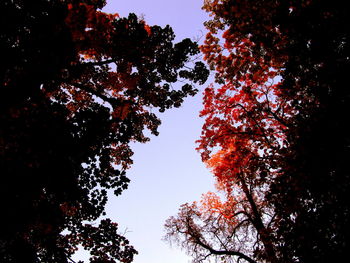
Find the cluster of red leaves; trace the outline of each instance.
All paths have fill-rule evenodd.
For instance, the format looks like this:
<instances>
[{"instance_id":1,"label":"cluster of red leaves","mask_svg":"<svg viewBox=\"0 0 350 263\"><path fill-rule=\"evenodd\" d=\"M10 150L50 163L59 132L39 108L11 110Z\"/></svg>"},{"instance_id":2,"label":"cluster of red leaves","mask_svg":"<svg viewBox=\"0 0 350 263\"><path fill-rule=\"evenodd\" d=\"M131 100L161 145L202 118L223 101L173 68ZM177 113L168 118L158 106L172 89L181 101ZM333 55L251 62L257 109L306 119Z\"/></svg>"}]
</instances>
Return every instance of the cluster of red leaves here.
<instances>
[{"instance_id":1,"label":"cluster of red leaves","mask_svg":"<svg viewBox=\"0 0 350 263\"><path fill-rule=\"evenodd\" d=\"M86 59L100 59L105 51L103 48L111 40L111 36L113 31L113 27L111 23L114 19L119 18L119 13L109 14L96 10L96 6L83 3L75 2L67 4L68 14L65 21L72 33L72 38L80 52ZM90 42L90 47L85 45Z\"/></svg>"},{"instance_id":2,"label":"cluster of red leaves","mask_svg":"<svg viewBox=\"0 0 350 263\"><path fill-rule=\"evenodd\" d=\"M202 197L199 209L203 215L218 215L218 220L223 220L228 223L234 225L236 225L238 222L235 217L236 209L237 211L238 202L239 201L235 200L233 196L228 197L228 200L222 201L218 195L212 192L205 193Z\"/></svg>"}]
</instances>

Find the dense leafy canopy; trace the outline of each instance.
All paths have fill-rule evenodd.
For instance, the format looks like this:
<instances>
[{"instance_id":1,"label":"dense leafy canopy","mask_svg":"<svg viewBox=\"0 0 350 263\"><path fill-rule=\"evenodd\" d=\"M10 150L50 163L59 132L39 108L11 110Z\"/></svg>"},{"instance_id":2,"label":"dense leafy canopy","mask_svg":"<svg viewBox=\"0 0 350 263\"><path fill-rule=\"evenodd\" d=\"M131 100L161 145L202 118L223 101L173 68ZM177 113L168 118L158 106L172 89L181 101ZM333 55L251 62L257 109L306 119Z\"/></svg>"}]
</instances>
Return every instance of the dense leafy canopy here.
<instances>
[{"instance_id":1,"label":"dense leafy canopy","mask_svg":"<svg viewBox=\"0 0 350 263\"><path fill-rule=\"evenodd\" d=\"M125 175L125 170L132 164L130 142L145 142L149 140L144 133L145 128L156 135L160 121L154 112L180 106L186 96L192 96L197 92L192 83L203 84L209 74L203 64L192 59L199 52L197 44L187 39L173 45L174 33L170 27L148 26L146 22L132 14L125 18L119 18L118 14L107 14L99 11L106 3L98 0L39 0L35 1L5 0L0 2L1 17L0 22L0 48L1 52L0 75L0 158L1 184L0 197L3 222L0 227L0 262L69 262L79 244L91 252L91 262L131 262L136 251L125 238L119 235L117 225L106 218L93 225L104 213L104 207L107 201L107 190L112 188L117 196L127 187L129 180ZM179 89L172 87L179 79L185 84Z\"/></svg>"},{"instance_id":2,"label":"dense leafy canopy","mask_svg":"<svg viewBox=\"0 0 350 263\"><path fill-rule=\"evenodd\" d=\"M205 42L201 48L211 69L216 71L216 82L222 84L221 88L207 87L204 96L204 109L200 114L206 118L198 148L204 161L211 169L217 181L217 188L223 192L223 202L217 194L207 193L200 203L186 204L182 206L178 215L169 219L166 224L168 240L177 242L193 256L195 262L207 261L213 256L226 262L238 262L242 260L249 262L337 262L346 255L350 244L349 214L350 204L347 197L350 187L349 183L350 135L347 123L350 101L347 77L350 67L349 29L346 22L349 10L342 5L341 1L285 1L207 0L203 7L213 18L206 23L208 31Z\"/></svg>"}]
</instances>

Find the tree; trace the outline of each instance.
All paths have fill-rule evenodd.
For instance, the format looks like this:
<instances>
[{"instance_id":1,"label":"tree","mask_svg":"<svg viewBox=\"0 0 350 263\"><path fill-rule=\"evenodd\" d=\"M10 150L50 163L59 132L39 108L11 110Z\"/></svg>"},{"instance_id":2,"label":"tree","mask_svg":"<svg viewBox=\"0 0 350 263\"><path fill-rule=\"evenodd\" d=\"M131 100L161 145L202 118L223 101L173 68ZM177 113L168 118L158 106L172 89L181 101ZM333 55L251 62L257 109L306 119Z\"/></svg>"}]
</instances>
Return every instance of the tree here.
<instances>
[{"instance_id":1,"label":"tree","mask_svg":"<svg viewBox=\"0 0 350 263\"><path fill-rule=\"evenodd\" d=\"M349 68L349 40L350 30L344 25L347 18L347 10L340 1L329 2L323 1L311 1L305 6L296 5L295 14L289 22L294 27L288 31L288 37L293 39L288 51L291 55L286 69L285 80L290 85L302 87L304 97L308 97L310 102L300 104L294 123L295 129L290 129L288 134L289 146L289 152L284 159L281 171L281 176L273 182L268 199L272 201L280 219L278 234L282 239L278 246L286 258L295 258L301 262L333 262L342 261L348 257L349 241L349 210L350 204L347 197L349 190L349 171L347 163L349 159L349 132L347 122L347 117L349 110L349 93L347 75Z\"/></svg>"},{"instance_id":2,"label":"tree","mask_svg":"<svg viewBox=\"0 0 350 263\"><path fill-rule=\"evenodd\" d=\"M206 117L198 149L202 154L202 158L212 168L219 190L223 191L227 201L218 201L217 196L214 203L226 208L221 212L211 205L209 211L203 208L214 201L208 198L199 207L195 204L182 206L177 217L170 218L166 224L169 239L178 241L195 256L194 261L203 261L213 255L217 257L225 256L225 260L238 262L241 258L251 262L330 262L345 255L349 244L349 205L345 193L349 191L348 169L345 160L349 159L349 134L345 125L345 112L349 112L348 104L349 94L345 81L348 68L349 32L345 25L347 11L339 2L313 1L227 1L206 1L203 8L212 14L212 19L206 23L208 30L205 43L201 48L210 67L216 71L216 81L224 85L217 90L210 86L205 92L204 107L201 115ZM229 220L223 220L229 214Z\"/></svg>"},{"instance_id":3,"label":"tree","mask_svg":"<svg viewBox=\"0 0 350 263\"><path fill-rule=\"evenodd\" d=\"M113 189L117 196L126 188L129 182L125 172L132 163L132 153L129 142L146 142L150 139L143 133L145 129L156 135L160 121L152 109L163 111L172 107L179 107L186 96L193 96L197 91L192 84L197 83L203 84L207 77L208 73L203 63L194 61L193 57L199 52L197 44L187 39L173 45L174 33L170 27L150 26L133 14L126 18L119 18L118 14L107 14L98 10L106 3L97 0L75 1L52 1L40 0L33 2L17 0L13 1L1 1L0 6L3 14L1 18L0 47L2 58L0 69L0 79L2 95L0 101L0 165L2 184L0 195L3 215L0 230L0 262L69 262L79 244L91 252L90 262L131 262L136 251L118 232L117 224L108 219L99 219L104 213L108 189ZM180 90L171 85L180 79L185 83ZM95 226L96 219L100 225Z\"/></svg>"}]
</instances>

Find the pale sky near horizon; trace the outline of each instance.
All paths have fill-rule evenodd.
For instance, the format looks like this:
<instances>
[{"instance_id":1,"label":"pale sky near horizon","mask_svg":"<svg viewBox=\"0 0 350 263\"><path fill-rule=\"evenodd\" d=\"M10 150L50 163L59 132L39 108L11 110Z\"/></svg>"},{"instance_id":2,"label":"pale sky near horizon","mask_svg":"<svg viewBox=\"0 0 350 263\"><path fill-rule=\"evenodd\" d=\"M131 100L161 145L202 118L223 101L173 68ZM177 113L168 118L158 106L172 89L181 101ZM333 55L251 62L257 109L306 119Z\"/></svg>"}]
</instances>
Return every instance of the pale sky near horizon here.
<instances>
[{"instance_id":1,"label":"pale sky near horizon","mask_svg":"<svg viewBox=\"0 0 350 263\"><path fill-rule=\"evenodd\" d=\"M171 247L161 239L164 234L164 223L167 218L176 214L181 204L194 201L200 199L201 194L214 189L212 176L201 161L200 156L195 149L195 141L199 138L203 122L198 116L202 106L202 92L208 83L200 87L199 95L187 99L180 109L172 109L160 115L163 124L159 127L160 136L151 138L150 143L134 145L134 164L127 174L131 181L129 188L121 196L112 198L106 206L107 216L118 223L120 232L126 236L139 253L135 258L134 263L187 263L192 259L175 246ZM122 18L130 13L143 16L145 21L150 25L157 25L164 26L168 24L172 27L176 35L176 40L179 41L184 38L198 39L206 33L202 22L208 19L207 15L201 8L203 0L130 0L126 1L108 0L106 6L103 11L111 13L117 12Z\"/></svg>"}]
</instances>

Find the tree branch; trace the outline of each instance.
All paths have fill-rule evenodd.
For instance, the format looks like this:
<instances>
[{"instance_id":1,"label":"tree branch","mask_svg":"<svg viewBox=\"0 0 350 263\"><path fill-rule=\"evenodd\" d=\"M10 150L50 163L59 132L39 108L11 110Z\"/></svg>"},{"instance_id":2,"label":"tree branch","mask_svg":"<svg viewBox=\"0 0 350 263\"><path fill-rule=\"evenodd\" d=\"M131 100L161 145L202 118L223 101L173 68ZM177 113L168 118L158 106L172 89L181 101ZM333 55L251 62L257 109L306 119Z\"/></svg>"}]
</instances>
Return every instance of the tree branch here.
<instances>
[{"instance_id":1,"label":"tree branch","mask_svg":"<svg viewBox=\"0 0 350 263\"><path fill-rule=\"evenodd\" d=\"M237 256L244 259L250 263L259 263L257 262L246 255L242 253L237 251L223 250L218 250L214 249L208 245L207 245L204 243L198 238L196 238L196 242L197 241L199 245L208 250L211 254L216 255L222 255Z\"/></svg>"},{"instance_id":2,"label":"tree branch","mask_svg":"<svg viewBox=\"0 0 350 263\"><path fill-rule=\"evenodd\" d=\"M110 103L112 107L113 106L115 107L121 105L121 102L115 98L113 97L109 97L99 92L98 92L92 88L87 85L86 85L79 83L71 83L69 84L73 85L78 88L94 95L97 97L98 97L106 102Z\"/></svg>"},{"instance_id":3,"label":"tree branch","mask_svg":"<svg viewBox=\"0 0 350 263\"><path fill-rule=\"evenodd\" d=\"M92 62L88 62L79 64L79 66L100 66L114 62L115 62L116 59L107 59L109 60L100 61Z\"/></svg>"}]
</instances>

